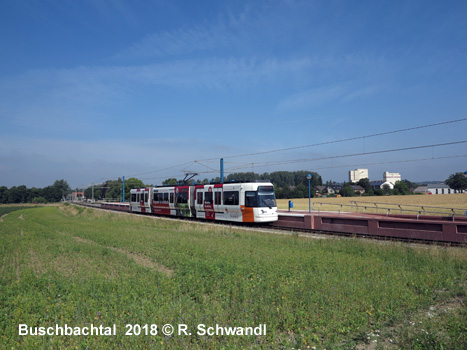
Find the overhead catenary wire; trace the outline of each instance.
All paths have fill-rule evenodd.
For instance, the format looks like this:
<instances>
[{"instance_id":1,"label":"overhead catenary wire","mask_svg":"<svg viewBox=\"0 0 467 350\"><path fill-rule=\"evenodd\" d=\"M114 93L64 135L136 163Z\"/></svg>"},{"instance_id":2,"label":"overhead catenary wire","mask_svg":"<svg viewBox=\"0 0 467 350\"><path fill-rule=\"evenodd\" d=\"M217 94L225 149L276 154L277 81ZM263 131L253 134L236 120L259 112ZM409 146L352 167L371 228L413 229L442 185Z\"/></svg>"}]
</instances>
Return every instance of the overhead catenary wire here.
<instances>
[{"instance_id":1,"label":"overhead catenary wire","mask_svg":"<svg viewBox=\"0 0 467 350\"><path fill-rule=\"evenodd\" d=\"M361 166L381 165L386 164L393 164L411 162L422 161L426 161L446 159L459 158L467 157L467 153L463 155L450 156L446 156L423 158L416 158L404 160L390 161L377 162L371 163L345 164L341 165L326 166L313 168L315 170L321 170L337 168L341 168ZM213 171L209 171L199 172L199 174L206 174L219 173L215 170ZM229 169L224 172L230 174L235 173L235 169ZM147 179L164 179L168 177L159 177L157 178L144 178ZM169 177L176 177L176 175L168 176Z\"/></svg>"},{"instance_id":2,"label":"overhead catenary wire","mask_svg":"<svg viewBox=\"0 0 467 350\"><path fill-rule=\"evenodd\" d=\"M357 140L387 135L404 132L444 125L467 121L467 118L460 119L442 122L401 129L378 133L368 135L360 136L337 140L332 141L328 141L314 144L298 146L292 147L266 151L243 154L228 156L224 156L223 159L232 158L245 157L250 156L267 154L272 153L288 151L319 146L332 144ZM209 158L207 159L202 159L197 161L211 161L219 158Z\"/></svg>"},{"instance_id":3,"label":"overhead catenary wire","mask_svg":"<svg viewBox=\"0 0 467 350\"><path fill-rule=\"evenodd\" d=\"M391 161L378 162L370 163L349 164L318 167L314 168L314 170L322 170L338 168L343 168L359 166L370 166L377 165L401 163L422 161L426 161L446 159L455 158L460 158L467 157L467 153L463 155L449 156L444 156L432 158L433 157L425 158L418 158L405 160ZM175 178L178 176L174 174L173 175L169 175L158 177L144 178L140 178L140 180L158 180L170 178ZM200 174L209 174L218 173L217 169L212 171L208 171L198 172ZM225 174L231 174L235 173L235 169L225 170Z\"/></svg>"},{"instance_id":4,"label":"overhead catenary wire","mask_svg":"<svg viewBox=\"0 0 467 350\"><path fill-rule=\"evenodd\" d=\"M183 166L193 163L197 161L188 161L190 162L185 162L180 164L168 167L162 169L158 169L156 170L143 173L136 174L128 176L129 177L133 177L150 174L153 173L159 172L171 169Z\"/></svg>"},{"instance_id":5,"label":"overhead catenary wire","mask_svg":"<svg viewBox=\"0 0 467 350\"><path fill-rule=\"evenodd\" d=\"M408 147L396 149L373 151L367 151L364 143L364 152L351 154L324 157L314 158L306 158L290 160L259 162L253 162L249 161L248 163L230 161L226 161L225 164L229 164L238 163L238 165L230 168L226 168L224 172L229 173L239 170L255 166L255 167L284 165L288 164L308 162L330 159L335 159L351 157L371 155L381 153L404 151L431 147L433 149L437 147L466 143L467 141L457 141L448 143ZM423 125L395 130L348 138L306 145L278 149L265 151L240 154L229 156L222 157L228 159L246 157L302 149L345 142L370 138L427 128L463 122L467 120L466 118L459 119ZM219 158L208 158L184 162L176 165L137 174L126 176L128 178L157 173L172 169L186 166L192 164L197 164L212 171L195 171L199 174L204 174L217 173L219 170L201 163L204 162L210 163L219 161ZM166 178L169 176L160 176L162 177L144 178L145 179L159 179ZM433 158L433 155L431 159L441 159L450 157ZM99 180L93 183L99 183L106 182ZM322 170L327 168L318 168ZM171 177L176 177L179 175L175 175Z\"/></svg>"},{"instance_id":6,"label":"overhead catenary wire","mask_svg":"<svg viewBox=\"0 0 467 350\"><path fill-rule=\"evenodd\" d=\"M256 155L262 155L272 153L288 151L319 146L345 142L381 136L427 128L444 125L457 123L467 121L467 117L459 119L423 125L407 128L360 136L337 140L330 141L307 145L279 149L273 150L228 156L222 157L226 159L245 157ZM202 162L218 161L220 158L206 158L208 159L203 159L185 162L180 164L164 168L151 171L128 176L129 177L133 177L155 173L180 167L190 164L198 164L214 171L218 171L201 163ZM248 162L248 165L240 165L235 169L240 169L254 165L258 166L259 163ZM288 164L279 162L267 162L266 165L270 166L275 165ZM365 152L365 154L372 154L372 152ZM328 159L335 158L337 157L331 157Z\"/></svg>"},{"instance_id":7,"label":"overhead catenary wire","mask_svg":"<svg viewBox=\"0 0 467 350\"><path fill-rule=\"evenodd\" d=\"M370 166L388 164L394 164L411 162L424 161L438 160L445 159L460 158L467 157L467 153L463 155L449 156L443 156L437 157L409 159L408 160L386 161L382 162L366 163L362 164L362 163L351 165L348 164L342 165L319 167L313 169L315 170L321 170L337 168L344 168L362 166Z\"/></svg>"},{"instance_id":8,"label":"overhead catenary wire","mask_svg":"<svg viewBox=\"0 0 467 350\"><path fill-rule=\"evenodd\" d=\"M307 162L336 159L348 158L360 156L366 156L385 153L406 151L410 150L430 148L454 145L467 143L467 140L463 140L446 143L414 146L401 148L374 151L332 156L290 160L271 162L253 163L249 163L226 169L225 169L224 173L233 173L238 170L251 167L253 165L257 167L266 166L282 165L289 164ZM217 173L219 170L211 168L200 163L200 160L193 163L195 163L204 166L212 171L197 171L198 174L208 174ZM166 179L172 177L176 178L178 175L167 176L146 178L142 178L142 180L151 180ZM419 160L437 159L432 157L425 159L421 159ZM404 162L402 161L395 161L386 163L391 163ZM172 167L166 168L164 170L175 168L176 166ZM447 158L451 158L449 157L441 157L438 159ZM194 162L188 162L182 164L189 164ZM381 163L374 163L377 164L385 164L385 162ZM319 168L319 170L326 169L328 168ZM144 174L155 173L153 172L149 172ZM332 169L336 167L328 167Z\"/></svg>"},{"instance_id":9,"label":"overhead catenary wire","mask_svg":"<svg viewBox=\"0 0 467 350\"><path fill-rule=\"evenodd\" d=\"M467 140L461 140L463 141L458 141L446 143L417 146L401 148L368 152L356 153L351 154L330 156L328 157L310 158L290 160L271 162L255 163L256 166L264 166L281 165L297 163L313 161L325 160L352 157L361 156L365 156L384 153L397 152L411 150L427 148L434 147L438 147L452 145L467 143ZM234 168L226 169L232 171L233 170L245 168L251 166L251 163L250 163Z\"/></svg>"}]
</instances>

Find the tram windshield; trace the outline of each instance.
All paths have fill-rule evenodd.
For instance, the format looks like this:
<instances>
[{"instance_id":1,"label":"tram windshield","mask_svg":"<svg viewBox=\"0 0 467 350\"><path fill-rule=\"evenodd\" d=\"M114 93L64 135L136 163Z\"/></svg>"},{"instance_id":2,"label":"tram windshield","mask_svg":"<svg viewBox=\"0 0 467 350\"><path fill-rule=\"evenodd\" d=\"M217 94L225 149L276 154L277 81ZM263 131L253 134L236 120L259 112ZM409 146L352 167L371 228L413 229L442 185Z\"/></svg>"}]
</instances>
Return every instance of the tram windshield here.
<instances>
[{"instance_id":1,"label":"tram windshield","mask_svg":"<svg viewBox=\"0 0 467 350\"><path fill-rule=\"evenodd\" d=\"M259 186L257 191L245 191L245 206L248 207L270 207L268 208L276 207L276 200L273 186Z\"/></svg>"}]
</instances>

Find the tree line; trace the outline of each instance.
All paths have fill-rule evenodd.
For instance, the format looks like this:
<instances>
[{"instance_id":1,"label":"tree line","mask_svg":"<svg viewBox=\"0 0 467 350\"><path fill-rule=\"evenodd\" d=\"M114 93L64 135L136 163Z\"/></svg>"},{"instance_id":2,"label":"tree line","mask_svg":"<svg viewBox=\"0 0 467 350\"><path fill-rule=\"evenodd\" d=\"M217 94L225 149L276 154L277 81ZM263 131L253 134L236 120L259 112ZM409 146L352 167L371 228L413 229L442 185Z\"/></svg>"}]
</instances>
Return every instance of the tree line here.
<instances>
[{"instance_id":1,"label":"tree line","mask_svg":"<svg viewBox=\"0 0 467 350\"><path fill-rule=\"evenodd\" d=\"M321 176L317 172L301 171L290 172L286 171L278 171L278 172L258 174L253 172L239 173L234 173L227 175L224 179L224 183L269 180L274 184L277 198L308 198L308 183L307 174L313 175L310 180L312 192L314 187L322 184ZM89 187L84 190L85 198L122 200L123 182L121 178L116 180L109 180L101 184L97 184ZM194 185L216 183L220 183L220 177L209 179L202 179L183 181L182 179L168 178L162 182L162 186L189 185ZM130 189L137 188L148 187L153 185L145 185L141 180L134 178L125 179L125 201L129 201Z\"/></svg>"},{"instance_id":2,"label":"tree line","mask_svg":"<svg viewBox=\"0 0 467 350\"><path fill-rule=\"evenodd\" d=\"M0 203L3 204L26 203L38 203L59 202L64 197L71 192L71 188L65 180L61 179L54 182L54 184L43 188L28 188L24 185L8 188L5 186L0 186Z\"/></svg>"},{"instance_id":3,"label":"tree line","mask_svg":"<svg viewBox=\"0 0 467 350\"><path fill-rule=\"evenodd\" d=\"M116 180L108 180L103 183L90 186L84 189L84 196L89 199L93 199L100 200L104 199L109 200L115 200L119 201L122 200L123 184L123 178L119 178ZM145 185L140 179L134 178L125 179L125 201L128 201L130 196L130 190L134 188L141 188L146 187L151 185Z\"/></svg>"},{"instance_id":4,"label":"tree line","mask_svg":"<svg viewBox=\"0 0 467 350\"><path fill-rule=\"evenodd\" d=\"M316 187L323 185L322 178L318 173L309 171L279 171L270 173L257 174L253 172L239 173L233 173L225 176L224 183L264 180L269 180L274 184L277 199L307 198L309 192L307 175L311 174L310 184L312 197L316 195ZM48 203L58 202L73 192L66 180L55 180L53 185L42 188L28 188L24 185L8 188L4 186L0 186L0 204L21 203ZM418 185L407 180L398 181L392 189L387 186L380 189L372 189L369 179L362 179L356 183L345 183L341 186L334 182L327 181L326 185L333 187L339 187L337 193L343 196L354 196L359 195L351 185L360 185L365 191L365 195L371 196L376 195L404 195L411 194ZM104 199L121 201L123 192L123 180L119 178L115 180L108 180L103 183L90 186L84 190L84 196L89 199L93 198L97 200ZM467 189L467 174L458 172L451 175L445 182L448 186L459 191ZM131 189L151 186L136 178L125 179L125 201L129 200ZM220 176L210 180L206 178L202 180L190 180L184 183L192 185L199 184L220 183ZM163 181L164 186L183 184L183 179L170 178Z\"/></svg>"},{"instance_id":5,"label":"tree line","mask_svg":"<svg viewBox=\"0 0 467 350\"><path fill-rule=\"evenodd\" d=\"M322 178L318 173L309 171L296 171L292 172L288 171L277 171L277 172L258 174L253 172L237 173L228 174L224 179L224 183L237 182L257 181L262 180L268 180L275 185L276 198L308 198L309 193L307 176L310 174L311 176L310 182L312 195L313 195L315 186L322 186ZM193 179L187 182L191 185L199 184L220 183L220 177L217 177L210 180L207 179L194 181ZM164 181L162 185L176 185L183 182L174 178L171 178Z\"/></svg>"},{"instance_id":6,"label":"tree line","mask_svg":"<svg viewBox=\"0 0 467 350\"><path fill-rule=\"evenodd\" d=\"M359 196L361 195L358 190L355 190L354 186L361 186L364 190L364 196L372 196L395 195L408 195L413 194L413 190L418 187L418 184L411 182L407 180L397 181L392 189L386 184L381 188L372 188L371 184L368 178L364 178L355 183L346 183L338 192L341 196L346 197Z\"/></svg>"}]
</instances>

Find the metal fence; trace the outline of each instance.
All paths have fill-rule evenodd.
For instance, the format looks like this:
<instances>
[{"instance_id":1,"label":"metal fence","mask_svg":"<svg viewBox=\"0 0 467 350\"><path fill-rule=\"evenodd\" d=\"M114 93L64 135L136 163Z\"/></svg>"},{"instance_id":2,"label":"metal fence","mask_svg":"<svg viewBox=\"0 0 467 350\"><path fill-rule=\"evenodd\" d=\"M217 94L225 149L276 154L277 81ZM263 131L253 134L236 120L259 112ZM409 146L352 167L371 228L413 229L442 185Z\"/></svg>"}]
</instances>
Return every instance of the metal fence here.
<instances>
[{"instance_id":1,"label":"metal fence","mask_svg":"<svg viewBox=\"0 0 467 350\"><path fill-rule=\"evenodd\" d=\"M467 217L467 209L463 208L452 208L418 205L398 204L371 202L350 201L350 203L340 204L336 204L320 202L313 202L311 208L312 212L319 212L329 211L341 213L361 213L362 215L369 214L376 214L388 216L391 215L412 215L417 217L418 220L420 216L436 216L449 217L453 220L457 217Z\"/></svg>"}]
</instances>

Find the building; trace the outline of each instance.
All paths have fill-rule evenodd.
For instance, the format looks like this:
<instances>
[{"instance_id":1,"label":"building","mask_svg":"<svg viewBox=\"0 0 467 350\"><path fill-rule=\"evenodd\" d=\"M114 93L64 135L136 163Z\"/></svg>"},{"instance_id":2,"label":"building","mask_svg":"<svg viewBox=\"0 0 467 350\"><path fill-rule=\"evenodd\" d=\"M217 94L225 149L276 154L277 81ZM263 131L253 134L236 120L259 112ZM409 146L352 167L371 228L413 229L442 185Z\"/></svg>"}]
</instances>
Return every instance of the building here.
<instances>
[{"instance_id":1,"label":"building","mask_svg":"<svg viewBox=\"0 0 467 350\"><path fill-rule=\"evenodd\" d=\"M370 184L372 189L383 189L384 185L388 185L391 190L394 189L394 184L390 183L392 182L384 181L372 181L374 182L370 182Z\"/></svg>"},{"instance_id":2,"label":"building","mask_svg":"<svg viewBox=\"0 0 467 350\"><path fill-rule=\"evenodd\" d=\"M390 173L386 171L383 175L383 181L385 182L389 182L393 184L391 185L395 185L397 181L402 181L400 173Z\"/></svg>"},{"instance_id":3,"label":"building","mask_svg":"<svg viewBox=\"0 0 467 350\"><path fill-rule=\"evenodd\" d=\"M358 185L352 185L351 187L353 188L355 192L360 194L360 195L365 193L365 189L362 187Z\"/></svg>"},{"instance_id":4,"label":"building","mask_svg":"<svg viewBox=\"0 0 467 350\"><path fill-rule=\"evenodd\" d=\"M84 192L73 192L72 195L72 200L75 201L80 201L84 200L85 196L84 198Z\"/></svg>"},{"instance_id":5,"label":"building","mask_svg":"<svg viewBox=\"0 0 467 350\"><path fill-rule=\"evenodd\" d=\"M439 183L435 184L428 184L427 189L427 193L430 194L447 194L462 193L465 191L459 191L452 189L447 185L443 183Z\"/></svg>"},{"instance_id":6,"label":"building","mask_svg":"<svg viewBox=\"0 0 467 350\"><path fill-rule=\"evenodd\" d=\"M446 194L463 193L467 192L467 191L461 191L455 190L451 188L447 185L443 183L435 183L433 184L425 185L417 187L414 191L414 193L425 194Z\"/></svg>"},{"instance_id":7,"label":"building","mask_svg":"<svg viewBox=\"0 0 467 350\"><path fill-rule=\"evenodd\" d=\"M356 183L360 180L365 178L369 178L369 176L368 169L357 169L349 171L349 181L355 183Z\"/></svg>"},{"instance_id":8,"label":"building","mask_svg":"<svg viewBox=\"0 0 467 350\"><path fill-rule=\"evenodd\" d=\"M428 192L428 186L424 185L423 186L419 186L415 189L414 189L413 193L418 194L427 194Z\"/></svg>"},{"instance_id":9,"label":"building","mask_svg":"<svg viewBox=\"0 0 467 350\"><path fill-rule=\"evenodd\" d=\"M315 189L316 194L335 194L336 192L336 191L333 187L329 186L316 186Z\"/></svg>"},{"instance_id":10,"label":"building","mask_svg":"<svg viewBox=\"0 0 467 350\"><path fill-rule=\"evenodd\" d=\"M428 187L427 193L428 191L428 194L449 194L454 193L454 190L453 190L447 185L443 183L439 183L437 184L430 184L426 187Z\"/></svg>"}]
</instances>

